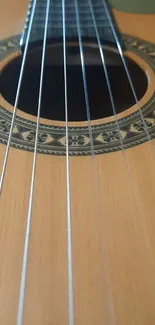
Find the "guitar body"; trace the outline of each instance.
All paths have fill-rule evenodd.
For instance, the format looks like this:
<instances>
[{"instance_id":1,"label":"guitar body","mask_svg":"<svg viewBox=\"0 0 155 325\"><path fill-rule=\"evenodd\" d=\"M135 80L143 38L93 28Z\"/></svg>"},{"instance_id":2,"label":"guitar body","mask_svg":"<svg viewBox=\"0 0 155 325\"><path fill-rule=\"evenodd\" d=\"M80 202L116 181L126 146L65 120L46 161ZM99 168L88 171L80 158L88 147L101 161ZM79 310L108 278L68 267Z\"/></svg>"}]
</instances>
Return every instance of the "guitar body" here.
<instances>
[{"instance_id":1,"label":"guitar body","mask_svg":"<svg viewBox=\"0 0 155 325\"><path fill-rule=\"evenodd\" d=\"M70 156L70 177L71 199L73 279L74 311L75 325L115 325L155 325L155 235L155 139L150 143L146 141L139 142L129 145L124 154L119 150L113 150L94 155L95 159L84 153ZM40 150L37 157L28 258L24 306L23 325L69 325L68 288L68 265L66 179L66 155L46 153ZM23 256L32 171L33 149L18 148L19 142L10 148L5 177L0 202L0 324L7 325L15 325L17 320ZM28 0L4 0L0 5L1 39L0 50L6 52L10 46L10 52L1 59L1 71L14 57L19 55L19 51L14 48L13 37L22 33L28 4ZM137 40L141 40L139 51L143 50L146 43L155 44L155 35L154 30L155 16L151 15L124 13L114 9L114 14L121 33L132 37L132 44ZM155 90L155 78L152 65L137 54L129 50L127 55L140 65L147 75L149 82L145 94L140 101L140 107L147 105ZM18 109L17 114L17 120L20 124L24 120L32 123L33 130L37 118ZM6 135L1 128L1 136L3 140L0 145L0 163L2 168L6 146ZM1 109L11 115L13 107L1 94L0 101ZM40 123L45 126L65 127L65 122L52 121L41 118ZM137 106L136 104L118 115L119 120L137 112ZM92 125L99 126L114 121L114 117L109 117L92 121ZM87 122L69 122L69 126L73 128L87 127ZM12 47L7 42L12 42ZM152 53L152 61L155 57Z\"/></svg>"}]
</instances>

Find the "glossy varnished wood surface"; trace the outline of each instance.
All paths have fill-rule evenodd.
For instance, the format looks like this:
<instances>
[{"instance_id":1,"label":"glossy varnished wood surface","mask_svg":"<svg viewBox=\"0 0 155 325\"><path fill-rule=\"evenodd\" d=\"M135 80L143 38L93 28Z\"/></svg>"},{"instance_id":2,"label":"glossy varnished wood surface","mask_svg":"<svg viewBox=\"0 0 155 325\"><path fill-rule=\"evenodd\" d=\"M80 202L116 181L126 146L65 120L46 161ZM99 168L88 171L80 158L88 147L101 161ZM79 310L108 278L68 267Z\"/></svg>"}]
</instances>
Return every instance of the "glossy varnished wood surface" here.
<instances>
[{"instance_id":1,"label":"glossy varnished wood surface","mask_svg":"<svg viewBox=\"0 0 155 325\"><path fill-rule=\"evenodd\" d=\"M125 161L122 152L96 156L94 162L91 157L74 157L70 159L72 228L73 274L75 319L75 325L94 325L98 324L113 325L155 325L155 263L154 259L155 241L154 231L155 227L155 175L155 146L146 144L126 150ZM67 245L66 186L66 161L64 157L37 155L37 163L29 251L23 325L65 325L69 324L68 313ZM16 325L24 240L33 154L11 148L2 195L0 201L0 324L9 325ZM13 4L7 0L0 5L1 38L9 36L20 32L23 25L27 2L14 0ZM121 31L155 42L153 28L155 20L153 16L137 16L115 12ZM0 144L0 162L2 166L5 147ZM127 160L127 173L124 165Z\"/></svg>"}]
</instances>

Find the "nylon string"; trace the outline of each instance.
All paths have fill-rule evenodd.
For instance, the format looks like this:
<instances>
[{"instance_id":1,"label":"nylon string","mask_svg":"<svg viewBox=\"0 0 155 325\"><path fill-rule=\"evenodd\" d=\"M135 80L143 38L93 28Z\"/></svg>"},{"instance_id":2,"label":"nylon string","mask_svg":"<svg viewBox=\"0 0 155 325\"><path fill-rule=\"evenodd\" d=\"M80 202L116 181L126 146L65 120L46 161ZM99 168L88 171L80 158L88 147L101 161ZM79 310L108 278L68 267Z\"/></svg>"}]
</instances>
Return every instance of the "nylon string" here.
<instances>
[{"instance_id":1,"label":"nylon string","mask_svg":"<svg viewBox=\"0 0 155 325\"><path fill-rule=\"evenodd\" d=\"M146 133L146 136L149 142L151 141L151 138L149 133L147 124L146 123L142 112L140 108L139 102L137 96L136 91L134 87L126 61L125 56L124 56L122 48L118 37L111 17L109 11L107 4L105 0L102 0L103 5L109 21L113 35L114 35L115 40L120 56L126 73L133 95L136 104L141 118L142 124L143 122L144 129Z\"/></svg>"},{"instance_id":2,"label":"nylon string","mask_svg":"<svg viewBox=\"0 0 155 325\"><path fill-rule=\"evenodd\" d=\"M93 9L92 2L91 0L88 0L92 17L94 27L96 35L98 46L100 54L103 67L106 80L107 85L112 108L116 123L119 136L120 141L121 149L124 150L124 146L123 141L121 134L119 123L117 116L116 109L114 101L114 99L110 82L106 65L105 58L101 42L99 34L97 25L96 20Z\"/></svg>"},{"instance_id":3,"label":"nylon string","mask_svg":"<svg viewBox=\"0 0 155 325\"><path fill-rule=\"evenodd\" d=\"M122 136L121 137L121 132L118 119L117 116L116 108L112 91L110 83L107 69L105 59L104 53L100 38L96 21L95 16L93 11L92 0L88 0L92 17L93 22L97 40L98 45L100 53L102 63L105 75L109 93L109 95L113 111L114 116L117 126L122 152L125 163L125 169L127 181L128 182L129 194L133 203L134 207L137 212L137 214L141 214L141 213L138 206L134 196L133 189L133 178L131 170L130 165L127 158ZM146 229L146 227L145 222L140 219L140 223L143 234L145 238L145 243L148 250L149 254L151 254L151 258L153 258L153 254L148 233Z\"/></svg>"},{"instance_id":4,"label":"nylon string","mask_svg":"<svg viewBox=\"0 0 155 325\"><path fill-rule=\"evenodd\" d=\"M23 76L25 65L28 48L30 36L31 33L34 16L37 2L37 0L34 0L34 1L31 14L26 41L24 50L22 62L20 72L17 88L17 90L15 100L12 117L11 123L8 140L5 152L4 158L1 175L0 178L0 196L2 191L5 174L8 158L11 141L14 124L15 120L17 107L18 105L21 87Z\"/></svg>"},{"instance_id":5,"label":"nylon string","mask_svg":"<svg viewBox=\"0 0 155 325\"><path fill-rule=\"evenodd\" d=\"M86 110L88 125L89 135L90 139L91 153L94 157L95 154L94 151L93 138L91 126L91 123L90 108L88 94L87 84L85 66L84 55L83 46L82 42L80 25L79 10L77 0L75 0L75 5L76 17L77 27L79 46L80 52L80 56L82 73L84 90L85 102L86 106Z\"/></svg>"},{"instance_id":6,"label":"nylon string","mask_svg":"<svg viewBox=\"0 0 155 325\"><path fill-rule=\"evenodd\" d=\"M31 182L30 191L29 202L27 220L26 232L25 239L24 250L22 268L21 281L19 299L18 312L17 321L17 325L22 325L23 323L23 313L24 309L25 291L26 279L27 267L28 255L29 241L30 233L31 219L32 211L33 197L34 191L35 175L36 163L37 151L38 139L39 127L40 113L41 107L42 91L43 81L44 65L45 61L46 43L47 39L48 21L49 16L50 0L47 0L46 10L45 25L42 54L41 70L40 75L40 82L39 91L38 106L37 119L36 130L35 143L33 160L32 171Z\"/></svg>"},{"instance_id":7,"label":"nylon string","mask_svg":"<svg viewBox=\"0 0 155 325\"><path fill-rule=\"evenodd\" d=\"M143 113L141 110L134 86L130 74L120 43L113 23L111 17L109 13L108 7L105 0L102 0L104 8L106 12L115 40L125 70L130 86L131 89L136 103L146 134L147 139L151 144L151 138L149 133L149 129L146 123L144 118ZM134 193L133 190L134 186L133 181L133 177L129 162L126 156L124 145L123 146L123 151L125 163L126 174L128 183L129 191L134 207L138 214L141 214L140 209L135 199ZM152 250L151 241L148 234L146 225L142 218L139 218L139 220L143 234L145 238L145 242L148 250L148 255L150 253L152 261L154 255ZM155 154L152 151L151 152L151 154Z\"/></svg>"},{"instance_id":8,"label":"nylon string","mask_svg":"<svg viewBox=\"0 0 155 325\"><path fill-rule=\"evenodd\" d=\"M90 107L88 93L85 65L84 54L83 46L81 34L80 22L79 13L79 9L77 0L75 0L76 21L77 23L78 38L80 53L81 66L82 72L84 91L86 109L88 125L89 134L91 150L92 161L93 181L96 194L97 202L97 217L101 216L101 198L98 183L98 179L96 173L94 145L92 130L91 122ZM109 277L107 261L105 256L106 254L105 249L106 251L105 243L103 237L101 233L101 227L99 226L100 237L101 241L102 257L102 262L104 267L106 280L106 287L108 304L109 314L109 324L113 325L117 324L115 322L114 308L113 303L113 299L111 293L111 285Z\"/></svg>"},{"instance_id":9,"label":"nylon string","mask_svg":"<svg viewBox=\"0 0 155 325\"><path fill-rule=\"evenodd\" d=\"M65 0L62 0L62 11L63 33L63 52L64 74L64 87L65 105L65 109L66 131L66 179L67 201L67 229L68 251L68 290L69 298L68 296L69 302L69 325L74 325L74 310L73 291L73 280L72 259L72 238L71 219L71 215L70 184L70 173L69 152L69 141L68 120L68 109L67 78L67 69L66 64L67 66L66 55L66 28L65 7Z\"/></svg>"},{"instance_id":10,"label":"nylon string","mask_svg":"<svg viewBox=\"0 0 155 325\"><path fill-rule=\"evenodd\" d=\"M25 240L24 249L22 269L20 292L17 321L17 325L23 325L23 316L25 292L26 277L27 267L28 253L30 230L32 209L34 189L36 163L38 139L40 114L42 94L43 77L45 57L48 24L50 0L47 0L45 24L44 37L43 43L42 58L40 78L37 121L34 151L30 192ZM72 253L71 219L70 188L70 176L69 153L69 144L68 140L69 136L68 127L68 111L67 88L66 54L66 32L65 9L65 0L62 0L63 37L63 48L64 70L65 113L66 119L66 168L67 190L67 215L68 237L68 275L69 297L69 325L74 325L74 314L73 291ZM30 36L37 2L37 0L34 0L31 15L23 56L16 94L11 123L8 140L5 153L0 180L0 196L2 191L11 142L12 135L20 93L22 80L24 71ZM77 0L75 0L75 5L78 35L80 52L81 64L83 80L88 124L92 157L94 154L94 148L91 124L90 109L87 86L85 66L83 48L80 29L79 13ZM119 52L134 96L145 130L148 140L151 140L146 123L139 105L138 99L132 81L123 53L123 52L109 13L105 0L102 0L108 18L112 29ZM124 146L117 117L116 110L108 75L107 69L105 64L104 55L95 20L91 0L88 0L96 33L97 40L108 87L111 102L117 125L121 147L124 151Z\"/></svg>"}]
</instances>

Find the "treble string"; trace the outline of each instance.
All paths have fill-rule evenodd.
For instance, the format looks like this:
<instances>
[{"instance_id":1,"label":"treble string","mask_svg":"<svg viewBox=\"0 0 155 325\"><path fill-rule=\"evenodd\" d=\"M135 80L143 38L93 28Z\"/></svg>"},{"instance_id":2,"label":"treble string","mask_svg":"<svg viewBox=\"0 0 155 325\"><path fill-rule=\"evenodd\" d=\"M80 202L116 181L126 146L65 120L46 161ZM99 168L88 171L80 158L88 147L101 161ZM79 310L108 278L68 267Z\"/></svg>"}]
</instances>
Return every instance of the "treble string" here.
<instances>
[{"instance_id":1,"label":"treble string","mask_svg":"<svg viewBox=\"0 0 155 325\"><path fill-rule=\"evenodd\" d=\"M96 173L94 143L92 129L91 121L90 108L88 93L88 89L86 75L85 63L83 46L81 34L81 30L79 14L79 9L77 0L75 0L75 6L76 18L77 26L78 38L80 53L81 66L84 90L85 101L87 118L88 123L88 127L90 142L92 160L93 164L93 169L92 167L93 173L93 179L94 185L97 201L97 217L99 217L99 222L100 224L101 208L101 198L98 184L99 184L98 178ZM100 236L102 253L102 260L105 273L106 281L106 285L107 297L109 312L109 324L114 325L115 325L115 318L114 311L113 300L111 292L111 285L108 270L108 263L106 257L106 247L104 239L101 232L101 226L99 226L99 232Z\"/></svg>"},{"instance_id":2,"label":"treble string","mask_svg":"<svg viewBox=\"0 0 155 325\"><path fill-rule=\"evenodd\" d=\"M144 129L146 133L147 140L151 143L151 138L149 132L149 130L140 107L138 99L136 93L129 71L122 49L121 45L116 32L115 27L112 21L112 19L109 12L107 4L105 0L102 0L104 8L108 18L114 37L121 57L127 76L133 95L141 118L142 124L143 122ZM128 191L132 201L135 209L138 212L136 213L141 215L140 207L138 205L134 195L134 190L133 177L130 165L126 155L124 144L123 145L123 150L122 152L124 156L125 166L126 176L128 184L129 191ZM152 261L153 259L153 253L151 243L145 222L144 223L143 218L139 218L139 222L144 236L148 252L151 256ZM100 43L100 49L103 54L103 49L101 45L101 41ZM121 135L120 126L119 128L119 135ZM100 39L99 34L98 35L97 39ZM116 120L117 119L117 115L115 115ZM123 142L123 137L121 142L122 144ZM116 125L119 125L119 121L118 124ZM152 155L152 150L151 153Z\"/></svg>"},{"instance_id":3,"label":"treble string","mask_svg":"<svg viewBox=\"0 0 155 325\"><path fill-rule=\"evenodd\" d=\"M21 279L20 290L19 299L18 312L17 321L17 325L22 325L23 323L23 313L24 309L25 291L26 279L27 267L28 255L29 243L30 231L31 221L32 209L34 190L35 177L36 163L37 152L38 140L39 129L40 113L41 108L42 92L43 81L44 67L45 60L46 46L47 38L48 22L49 16L50 0L47 0L46 10L45 23L42 54L41 65L40 80L39 93L38 104L37 119L36 128L35 143L33 159L32 170L31 182L30 189L29 203L28 210L27 221L25 239L24 250L22 268Z\"/></svg>"},{"instance_id":4,"label":"treble string","mask_svg":"<svg viewBox=\"0 0 155 325\"><path fill-rule=\"evenodd\" d=\"M19 77L16 94L12 117L11 124L9 132L9 135L5 152L4 158L1 175L0 178L0 194L1 196L5 174L8 158L11 142L14 125L16 114L18 104L19 100L20 93L23 76L25 65L28 48L30 38L34 17L37 1L38 0L34 0L34 2L32 8L30 20L28 29L26 41L23 55L20 72Z\"/></svg>"},{"instance_id":5,"label":"treble string","mask_svg":"<svg viewBox=\"0 0 155 325\"><path fill-rule=\"evenodd\" d=\"M103 50L100 38L97 25L96 23L96 19L94 13L92 5L92 1L90 0L88 0L91 13L94 27L96 35L98 46L100 53L102 63L106 80L106 81L108 88L109 95L113 112L117 128L120 142L121 148L123 150L124 150L124 146L120 128L119 123L117 116L115 104L114 99L110 82L109 77L105 60L105 56Z\"/></svg>"},{"instance_id":6,"label":"treble string","mask_svg":"<svg viewBox=\"0 0 155 325\"><path fill-rule=\"evenodd\" d=\"M89 137L90 139L91 153L93 157L95 155L94 151L93 138L91 124L90 107L89 101L88 94L87 84L85 67L84 54L82 41L81 32L80 21L79 14L79 10L77 0L75 0L75 5L76 17L77 27L79 46L80 52L80 56L82 73L84 90L85 102L86 106L86 110L88 125Z\"/></svg>"},{"instance_id":7,"label":"treble string","mask_svg":"<svg viewBox=\"0 0 155 325\"><path fill-rule=\"evenodd\" d=\"M66 178L67 200L67 228L68 250L68 282L69 304L69 325L74 325L74 310L73 291L73 280L72 259L72 239L71 218L71 212L70 191L70 173L69 152L69 141L68 120L68 104L67 83L67 71L66 50L66 28L65 7L65 0L62 0L62 12L63 34L63 49L64 81L64 87L65 105L65 109L66 131Z\"/></svg>"},{"instance_id":8,"label":"treble string","mask_svg":"<svg viewBox=\"0 0 155 325\"><path fill-rule=\"evenodd\" d=\"M149 141L150 143L151 139L149 132L148 127L145 121L143 114L141 110L137 96L136 91L133 84L132 80L125 57L123 53L123 51L118 37L116 32L115 27L112 21L111 14L110 16L109 10L107 5L106 0L102 0L103 5L107 16L109 21L112 32L114 36L115 41L120 55L124 68L129 82L133 95L134 99L138 109L140 116L146 135L148 141Z\"/></svg>"},{"instance_id":9,"label":"treble string","mask_svg":"<svg viewBox=\"0 0 155 325\"><path fill-rule=\"evenodd\" d=\"M127 158L125 149L122 136L118 118L117 115L116 108L113 95L111 86L109 78L105 60L104 52L99 34L95 16L94 13L92 4L92 0L88 0L92 17L94 27L101 58L102 63L105 75L108 88L109 95L115 120L116 123L119 136L120 143L125 164L125 169L127 182L129 190L129 194L133 203L133 205L138 214L141 213L138 206L134 196L133 189L134 187L133 182L133 178L129 162ZM139 218L141 226L142 231L145 238L145 241L149 254L151 254L151 258L153 258L153 254L151 244L150 246L150 241L148 233L146 229L146 226L142 220L142 218Z\"/></svg>"}]
</instances>

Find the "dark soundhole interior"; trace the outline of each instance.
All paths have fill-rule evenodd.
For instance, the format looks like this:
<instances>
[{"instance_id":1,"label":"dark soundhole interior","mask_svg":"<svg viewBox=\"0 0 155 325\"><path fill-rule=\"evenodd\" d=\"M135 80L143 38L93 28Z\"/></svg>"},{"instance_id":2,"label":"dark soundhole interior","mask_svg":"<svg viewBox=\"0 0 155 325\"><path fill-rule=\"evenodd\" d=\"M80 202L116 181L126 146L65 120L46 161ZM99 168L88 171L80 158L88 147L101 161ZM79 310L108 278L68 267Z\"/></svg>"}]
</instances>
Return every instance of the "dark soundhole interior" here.
<instances>
[{"instance_id":1,"label":"dark soundhole interior","mask_svg":"<svg viewBox=\"0 0 155 325\"><path fill-rule=\"evenodd\" d=\"M61 45L48 46L46 53L43 84L41 112L41 117L54 120L65 121L64 96L63 62L62 49ZM113 112L110 100L106 81L103 68L98 49L90 46L84 46L86 72L91 119L97 119L113 115ZM67 75L68 97L68 111L69 121L78 121L87 120L83 83L80 61L79 48L75 45L69 45L67 48ZM33 115L37 115L38 98L41 61L41 49L30 50L28 54L23 77L18 106L20 110ZM104 49L106 63L111 86L117 113L124 111L135 104L134 98L121 60L118 53L108 49ZM0 88L2 96L10 103L14 106L15 97L21 64L21 57L17 57L6 66L1 73L0 82ZM147 88L147 79L145 74L140 67L127 58L128 66L136 92L139 101L145 93Z\"/></svg>"}]
</instances>

